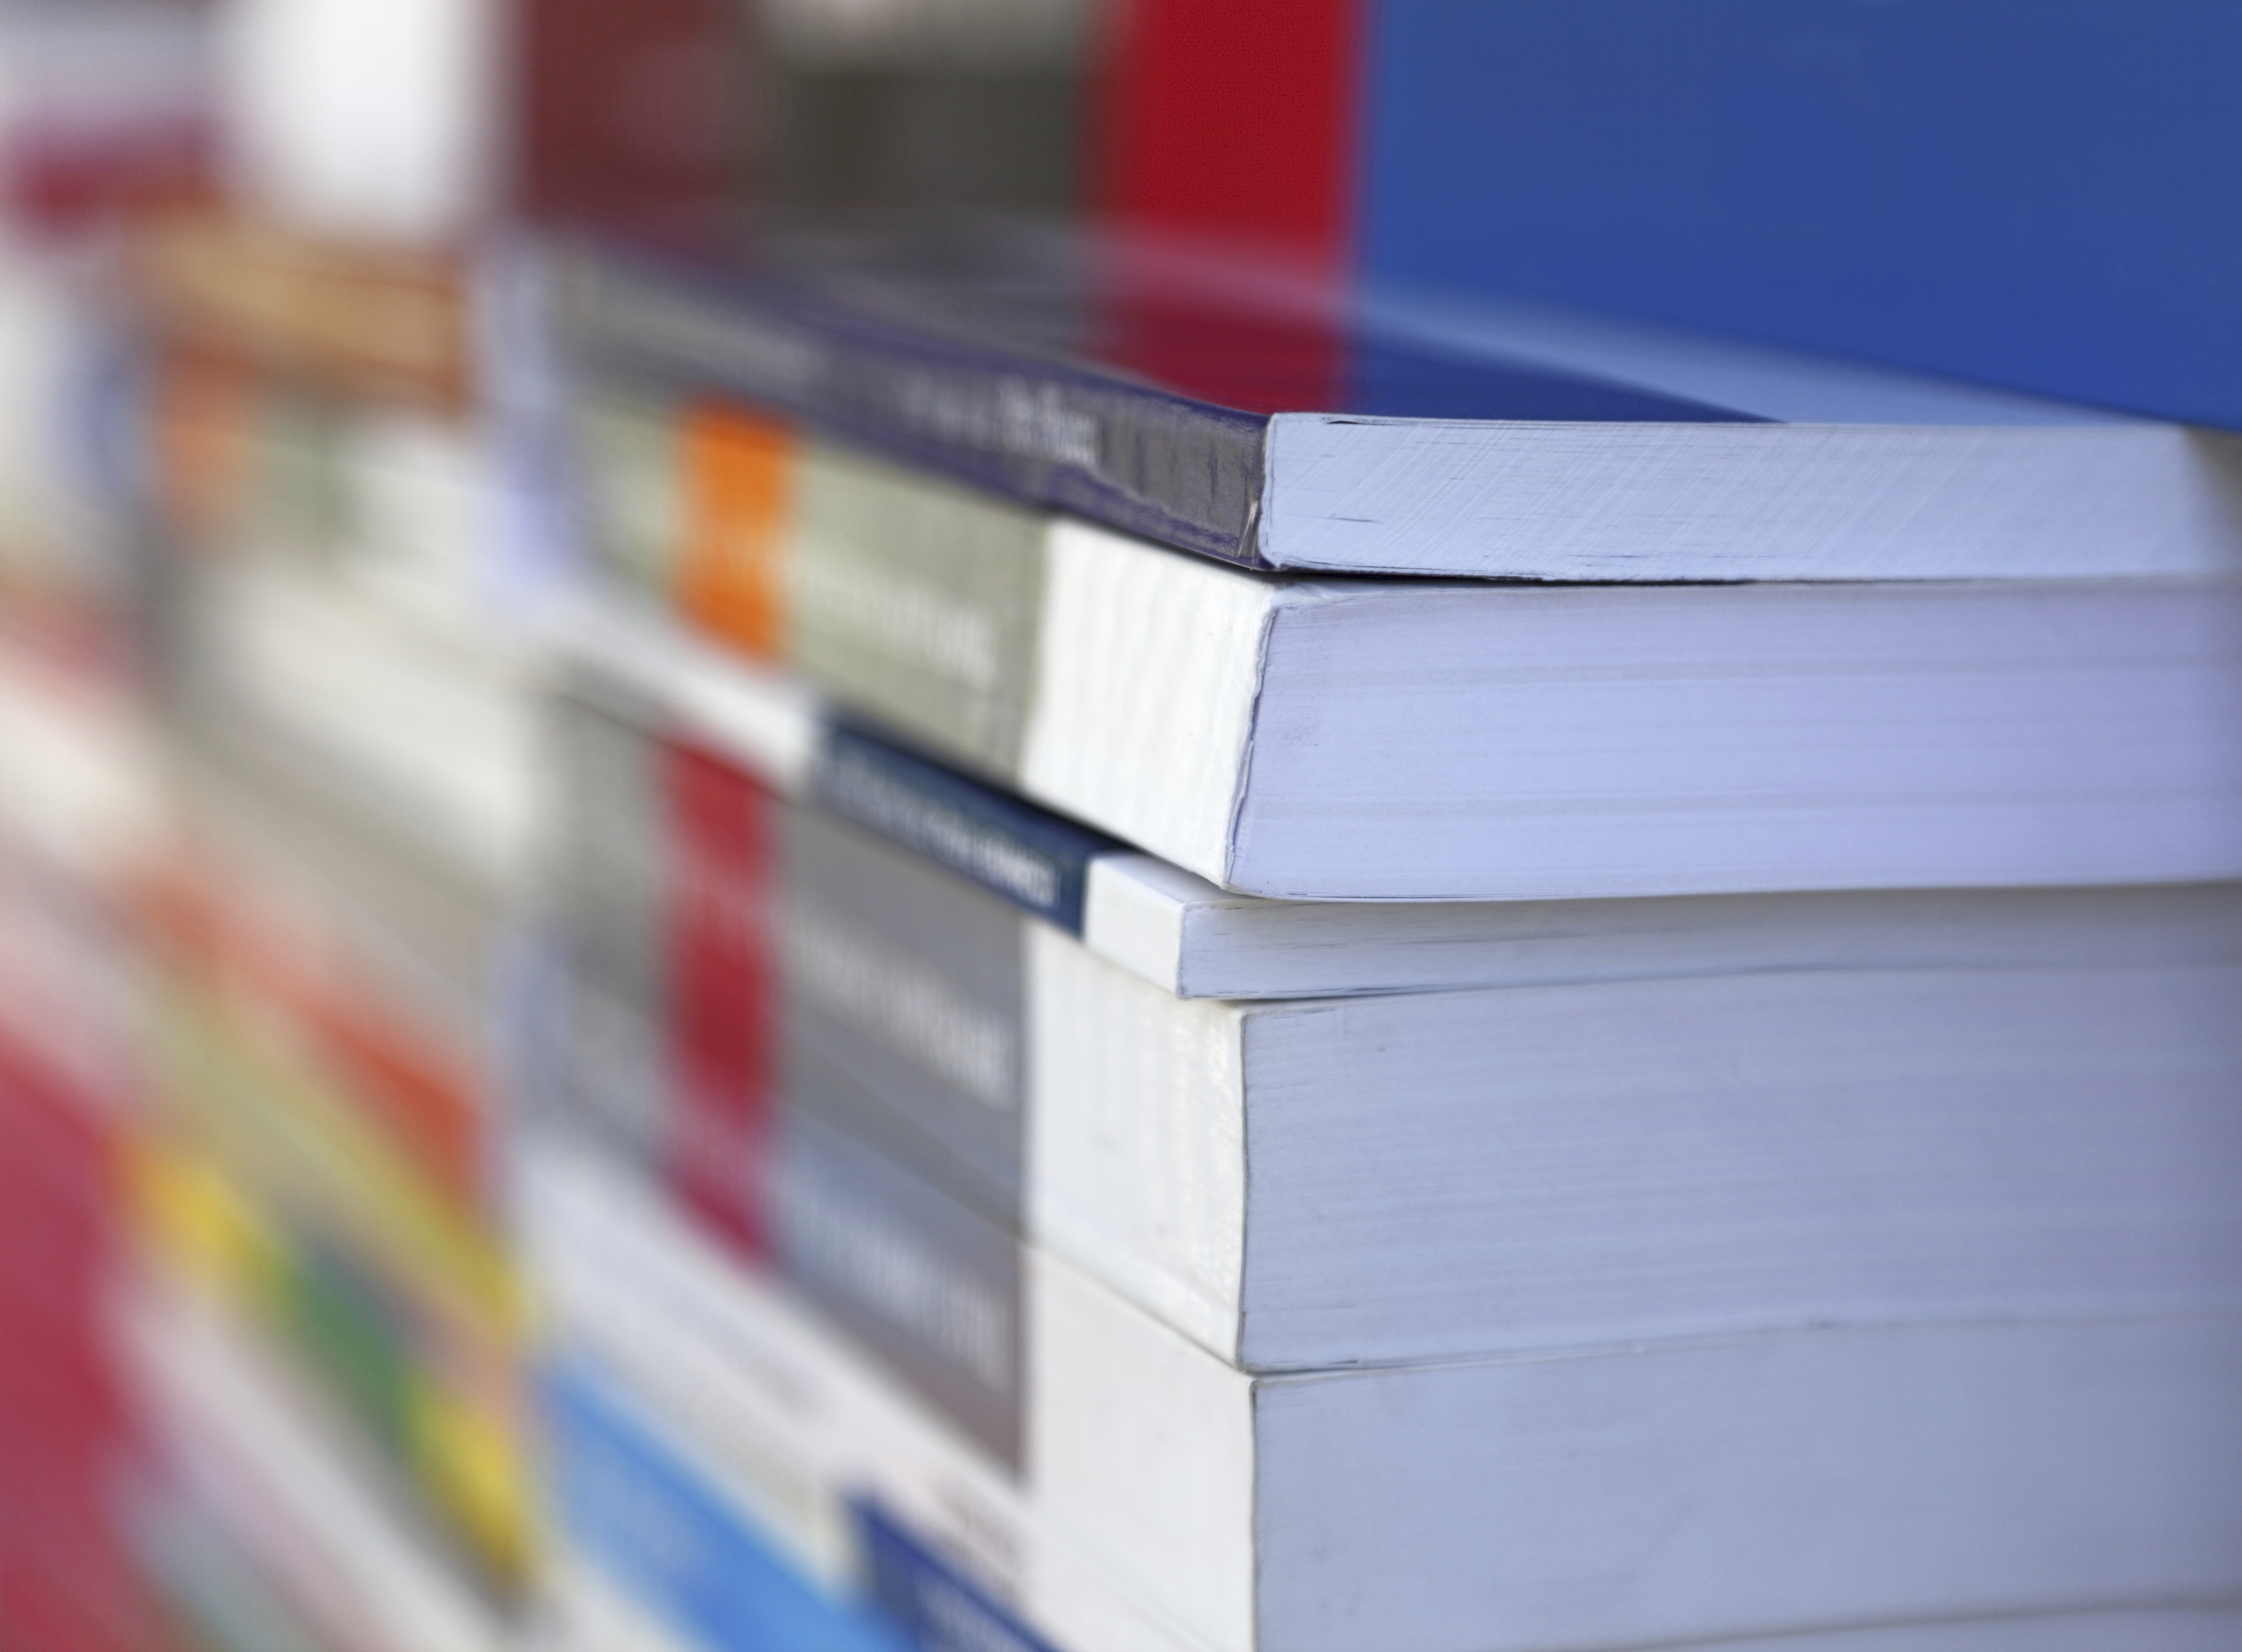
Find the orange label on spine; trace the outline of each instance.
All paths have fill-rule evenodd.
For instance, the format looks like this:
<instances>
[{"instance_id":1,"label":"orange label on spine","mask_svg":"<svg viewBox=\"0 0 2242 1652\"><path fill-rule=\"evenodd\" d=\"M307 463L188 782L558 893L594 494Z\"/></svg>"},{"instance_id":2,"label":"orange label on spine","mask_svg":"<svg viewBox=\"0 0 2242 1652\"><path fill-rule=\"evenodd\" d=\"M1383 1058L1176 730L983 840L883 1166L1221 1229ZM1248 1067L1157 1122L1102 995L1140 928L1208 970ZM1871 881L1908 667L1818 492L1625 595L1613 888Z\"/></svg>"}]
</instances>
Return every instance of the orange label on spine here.
<instances>
[{"instance_id":1,"label":"orange label on spine","mask_svg":"<svg viewBox=\"0 0 2242 1652\"><path fill-rule=\"evenodd\" d=\"M160 505L167 525L192 544L237 528L246 505L255 459L256 387L248 369L216 357L178 350L160 359L153 383L153 446Z\"/></svg>"},{"instance_id":2,"label":"orange label on spine","mask_svg":"<svg viewBox=\"0 0 2242 1652\"><path fill-rule=\"evenodd\" d=\"M701 406L686 412L682 443L685 484L685 545L679 577L678 607L688 620L760 659L775 661L784 656L785 625L782 558L794 503L795 438L783 425L728 408Z\"/></svg>"}]
</instances>

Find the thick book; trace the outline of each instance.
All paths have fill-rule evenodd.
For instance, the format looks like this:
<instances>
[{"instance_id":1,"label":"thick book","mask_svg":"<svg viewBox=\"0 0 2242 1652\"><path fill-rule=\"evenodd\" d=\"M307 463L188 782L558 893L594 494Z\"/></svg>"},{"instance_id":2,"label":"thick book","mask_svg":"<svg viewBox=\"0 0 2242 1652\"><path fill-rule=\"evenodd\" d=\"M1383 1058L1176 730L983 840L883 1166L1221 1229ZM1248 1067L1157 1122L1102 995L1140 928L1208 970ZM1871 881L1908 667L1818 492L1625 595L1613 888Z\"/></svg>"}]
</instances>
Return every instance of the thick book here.
<instances>
[{"instance_id":1,"label":"thick book","mask_svg":"<svg viewBox=\"0 0 2242 1652\"><path fill-rule=\"evenodd\" d=\"M641 1393L654 1415L687 1421L703 1460L760 1488L764 1509L832 1508L837 1491L876 1500L1069 1652L1163 1644L1084 1607L1079 1570L1204 1652L1575 1652L1675 1643L1863 1643L1910 1648L2065 1644L2064 1614L2107 1635L2138 1613L2148 1645L2201 1645L2242 1582L2242 1435L2228 1396L2242 1371L2242 1322L2215 1315L1897 1328L1556 1350L1515 1359L1264 1375L1238 1372L1043 1254L1030 1253L1034 1299L1022 1400L1030 1445L1019 1472L997 1469L869 1370L823 1321L712 1250L655 1195L597 1157L550 1140L526 1158L525 1229L560 1337ZM2002 1631L1947 1628L1955 1620L2009 1621ZM2001 1641L2029 1622L2050 1638Z\"/></svg>"},{"instance_id":2,"label":"thick book","mask_svg":"<svg viewBox=\"0 0 2242 1652\"><path fill-rule=\"evenodd\" d=\"M548 1380L556 1523L532 1647L541 1652L761 1652L770 1646L846 1652L1205 1652L1122 1595L1009 1490L979 1485L969 1454L854 1365L848 1350L774 1294L739 1281L769 1341L748 1372L712 1370L706 1348L682 1370L668 1343L662 1381L639 1381L643 1361L612 1361L567 1328L555 1341ZM2228 1652L2242 1620L2232 1607L2174 1605L1911 1623L1694 1643L1709 1652ZM933 1512L899 1508L889 1500L902 1485L936 1494ZM790 1376L810 1401L775 1391Z\"/></svg>"},{"instance_id":3,"label":"thick book","mask_svg":"<svg viewBox=\"0 0 2242 1652\"><path fill-rule=\"evenodd\" d=\"M572 701L554 743L566 778L552 868L571 980L557 1051L563 1103L861 1328L997 1449L1014 1451L1019 1234L1063 1254L1225 1359L1266 1369L1453 1355L1629 1336L2008 1315L2242 1306L2242 1222L2230 1195L2242 1147L2229 1100L2242 1075L2242 1037L2226 1008L2242 980L2242 890L2054 893L2016 905L2013 929L1992 904L1945 962L1933 926L1913 955L1871 908L1860 932L1774 940L1741 967L1718 942L1691 967L1663 942L1634 960L1611 934L1600 974L1448 992L1260 1001L1186 1000L1095 953L1065 926L930 855L817 802L785 807L719 752ZM913 1256L939 1290L866 1294L864 1256Z\"/></svg>"},{"instance_id":4,"label":"thick book","mask_svg":"<svg viewBox=\"0 0 2242 1652\"><path fill-rule=\"evenodd\" d=\"M587 374L682 398L722 397L767 405L836 436L1004 494L1252 568L1566 580L1997 578L2232 572L2242 553L2242 448L2232 439L2109 413L1528 306L1420 315L1405 306L1366 310L1265 277L1111 237L1089 244L994 231L900 244L832 237L815 246L769 242L720 262L608 244L562 248L554 274L561 334Z\"/></svg>"},{"instance_id":5,"label":"thick book","mask_svg":"<svg viewBox=\"0 0 2242 1652\"><path fill-rule=\"evenodd\" d=\"M818 554L757 577L791 592L826 589L849 621L790 625L782 609L728 626L861 715L988 779L1230 890L1272 897L1418 901L2166 881L2242 877L2242 587L2155 581L1870 585L1449 585L1262 579L1071 521L1018 534L985 565L915 565L894 553L916 529L945 534L954 502L876 484ZM674 637L600 619L621 650L674 648Z\"/></svg>"}]
</instances>

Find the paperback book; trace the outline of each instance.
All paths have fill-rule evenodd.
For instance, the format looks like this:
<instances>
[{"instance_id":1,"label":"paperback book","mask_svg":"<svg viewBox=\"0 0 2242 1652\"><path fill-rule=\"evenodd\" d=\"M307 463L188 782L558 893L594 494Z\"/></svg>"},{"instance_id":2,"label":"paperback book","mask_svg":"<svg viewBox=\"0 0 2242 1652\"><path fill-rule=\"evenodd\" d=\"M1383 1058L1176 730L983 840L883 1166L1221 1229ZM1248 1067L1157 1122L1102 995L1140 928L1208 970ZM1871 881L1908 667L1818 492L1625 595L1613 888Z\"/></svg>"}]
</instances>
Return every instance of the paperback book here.
<instances>
[{"instance_id":1,"label":"paperback book","mask_svg":"<svg viewBox=\"0 0 2242 1652\"><path fill-rule=\"evenodd\" d=\"M708 1246L650 1187L561 1141L527 1160L526 1231L581 1387L563 1405L686 1421L697 1464L842 1595L878 1570L876 1508L1011 1617L1080 1652L1111 1647L1533 1649L1819 1638L1889 1632L1896 1647L1970 1645L1971 1620L2064 1633L2069 1614L2099 1634L2151 1601L2179 1609L2140 1614L2148 1633L2190 1646L2222 1621L2202 1609L2232 1593L2237 1521L2230 1387L2239 1343L2231 1318L1968 1324L1556 1351L1522 1359L1257 1376L1238 1371L1040 1253L1024 1468L1004 1471L902 1396L820 1321ZM630 1535L579 1524L572 1535L622 1579L700 1554L700 1543L613 1553ZM1815 1544L1832 1560L1770 1582L1760 1560L1774 1542L1796 1543L1799 1495L1816 1495ZM640 1592L672 1612L688 1571Z\"/></svg>"}]
</instances>

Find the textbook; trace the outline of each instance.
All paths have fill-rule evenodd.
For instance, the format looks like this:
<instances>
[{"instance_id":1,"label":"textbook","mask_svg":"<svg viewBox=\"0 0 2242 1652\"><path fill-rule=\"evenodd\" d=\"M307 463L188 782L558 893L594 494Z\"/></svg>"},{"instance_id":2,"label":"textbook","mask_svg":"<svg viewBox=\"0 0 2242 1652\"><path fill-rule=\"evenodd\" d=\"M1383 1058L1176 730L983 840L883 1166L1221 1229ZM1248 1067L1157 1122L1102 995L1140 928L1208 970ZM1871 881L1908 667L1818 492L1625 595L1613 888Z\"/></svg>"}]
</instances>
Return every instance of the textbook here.
<instances>
[{"instance_id":1,"label":"textbook","mask_svg":"<svg viewBox=\"0 0 2242 1652\"><path fill-rule=\"evenodd\" d=\"M671 1345L659 1381L645 1378L643 1360L608 1361L600 1340L561 1332L548 1362L557 1532L530 1645L539 1652L712 1652L814 1646L829 1652L1201 1652L1198 1647L1126 1599L1057 1534L1023 1515L1017 1495L977 1475L970 1456L854 1361L849 1349L777 1295L738 1279L768 1337L752 1364L718 1375L701 1355L681 1370ZM2229 1607L2172 1605L1903 1624L1695 1643L1711 1652L2226 1652L2242 1621ZM936 1494L933 1514L896 1507L901 1485Z\"/></svg>"},{"instance_id":2,"label":"textbook","mask_svg":"<svg viewBox=\"0 0 2242 1652\"><path fill-rule=\"evenodd\" d=\"M2242 890L2054 893L2004 933L1997 903L1945 964L1934 926L1914 951L1871 910L1857 938L1765 929L1744 967L1720 939L1695 960L1668 938L1632 960L1622 932L1606 935L1600 973L1534 981L1527 948L1482 947L1490 988L1265 1001L1187 1000L1094 953L1067 927L829 806L783 805L719 752L577 701L555 708L560 792L550 871L568 1002L557 1037L567 1106L730 1231L859 1316L993 1442L1012 1434L1003 1397L1020 1311L1013 1234L1051 1247L1223 1357L1259 1369L1425 1358L1640 1334L2242 1304L2242 1224L2225 1190L2242 1145L2231 1105L2242 1047L2227 1007L2242 980ZM850 1222L953 1279L980 1304L966 1337L863 1297L831 1269ZM864 779L890 774L889 819L906 818L912 774L859 749ZM953 1213L882 1167L906 1165L964 1207ZM1005 865L998 822L983 818L979 860Z\"/></svg>"},{"instance_id":3,"label":"textbook","mask_svg":"<svg viewBox=\"0 0 2242 1652\"><path fill-rule=\"evenodd\" d=\"M876 1401L885 1422L843 1421L874 1382L825 1322L724 1259L628 1174L552 1139L525 1156L524 1228L560 1336L650 1396L645 1404L774 1507L836 1508L837 1486L903 1515L929 1548L962 1560L997 1598L1080 1555L1121 1595L1205 1651L1569 1652L1989 1618L2211 1607L2231 1600L2242 1576L2242 1440L2228 1396L2242 1368L2242 1330L2231 1316L1972 1323L1556 1349L1511 1359L1256 1376L1225 1364L1047 1256L1030 1253L1035 1306L1022 1395L1030 1444L1019 1474L996 1476L905 1403ZM1133 1642L1051 1590L1028 1597L1055 1646L1098 1652ZM828 1458L822 1498L795 1466Z\"/></svg>"},{"instance_id":4,"label":"textbook","mask_svg":"<svg viewBox=\"0 0 2242 1652\"><path fill-rule=\"evenodd\" d=\"M2229 710L2242 696L2242 585L2158 580L1551 585L1277 579L1180 553L1071 518L1051 518L729 416L667 450L659 426L610 440L642 458L636 482L615 490L654 544L615 548L615 564L652 565L640 600L750 656L789 669L875 725L1229 890L1292 899L1437 900L1562 899L1802 890L2178 881L2242 876L2242 750ZM232 659L282 658L305 632L274 627L268 643L243 630ZM644 632L640 648L668 650L675 629ZM629 630L620 611L592 624Z\"/></svg>"},{"instance_id":5,"label":"textbook","mask_svg":"<svg viewBox=\"0 0 2242 1652\"><path fill-rule=\"evenodd\" d=\"M617 244L563 244L554 258L557 317L564 343L594 380L762 404L831 435L996 492L1250 568L1559 580L1898 579L2232 573L2242 560L2242 443L2129 417L1529 307L1429 323L1393 308L1360 312L1272 279L1111 237L1090 242L987 226L977 236L768 240L730 260L699 260Z\"/></svg>"}]
</instances>

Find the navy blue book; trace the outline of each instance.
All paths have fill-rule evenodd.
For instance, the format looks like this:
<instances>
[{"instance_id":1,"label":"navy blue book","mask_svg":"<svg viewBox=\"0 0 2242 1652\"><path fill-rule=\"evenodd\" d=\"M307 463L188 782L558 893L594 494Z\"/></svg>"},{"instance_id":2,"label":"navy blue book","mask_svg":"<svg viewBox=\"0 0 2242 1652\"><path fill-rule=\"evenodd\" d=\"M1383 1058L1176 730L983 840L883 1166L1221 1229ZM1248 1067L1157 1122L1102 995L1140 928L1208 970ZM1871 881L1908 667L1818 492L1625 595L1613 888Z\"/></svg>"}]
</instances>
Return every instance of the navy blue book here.
<instances>
[{"instance_id":1,"label":"navy blue book","mask_svg":"<svg viewBox=\"0 0 2242 1652\"><path fill-rule=\"evenodd\" d=\"M2224 574L2242 565L2242 438L1521 301L1372 302L1143 244L993 229L969 236L768 241L723 258L607 244L564 246L555 259L562 335L592 393L682 409L727 401L779 417L810 434L1152 540L1252 568L1572 581L1980 579Z\"/></svg>"}]
</instances>

